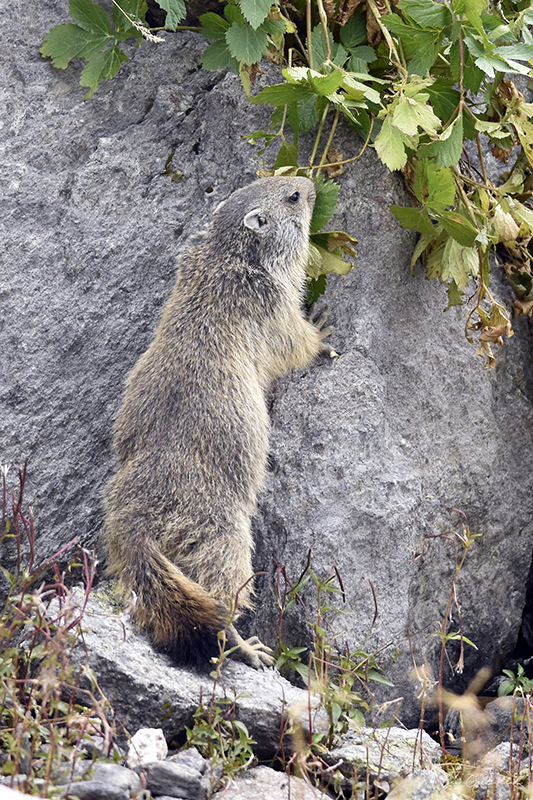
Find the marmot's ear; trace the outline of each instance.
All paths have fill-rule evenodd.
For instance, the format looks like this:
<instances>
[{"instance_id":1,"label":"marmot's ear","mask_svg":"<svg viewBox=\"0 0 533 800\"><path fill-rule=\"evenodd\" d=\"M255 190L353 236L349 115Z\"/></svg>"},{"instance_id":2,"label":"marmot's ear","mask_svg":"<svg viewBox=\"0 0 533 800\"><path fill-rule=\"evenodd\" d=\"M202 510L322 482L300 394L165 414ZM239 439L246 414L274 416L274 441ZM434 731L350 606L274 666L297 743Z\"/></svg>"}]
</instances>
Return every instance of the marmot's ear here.
<instances>
[{"instance_id":1,"label":"marmot's ear","mask_svg":"<svg viewBox=\"0 0 533 800\"><path fill-rule=\"evenodd\" d=\"M268 225L268 221L266 216L260 208L256 208L246 214L243 221L245 226L246 227L254 231L258 231Z\"/></svg>"}]
</instances>

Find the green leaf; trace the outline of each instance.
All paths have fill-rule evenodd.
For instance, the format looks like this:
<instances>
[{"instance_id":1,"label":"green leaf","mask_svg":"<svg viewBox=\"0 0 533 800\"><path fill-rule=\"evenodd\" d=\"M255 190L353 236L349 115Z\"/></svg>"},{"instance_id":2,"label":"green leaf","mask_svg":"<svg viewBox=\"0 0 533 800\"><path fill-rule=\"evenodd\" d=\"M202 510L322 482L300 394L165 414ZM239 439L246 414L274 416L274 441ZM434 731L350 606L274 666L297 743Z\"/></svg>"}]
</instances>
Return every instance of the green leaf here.
<instances>
[{"instance_id":1,"label":"green leaf","mask_svg":"<svg viewBox=\"0 0 533 800\"><path fill-rule=\"evenodd\" d=\"M118 45L114 45L110 49L97 55L89 60L80 77L80 85L89 87L89 91L83 98L88 99L93 96L101 80L113 78L117 73L122 63L128 60L127 55L116 46Z\"/></svg>"},{"instance_id":2,"label":"green leaf","mask_svg":"<svg viewBox=\"0 0 533 800\"><path fill-rule=\"evenodd\" d=\"M180 21L186 17L186 9L184 0L157 0L159 6L168 13L164 24L167 29L175 31Z\"/></svg>"},{"instance_id":3,"label":"green leaf","mask_svg":"<svg viewBox=\"0 0 533 800\"><path fill-rule=\"evenodd\" d=\"M416 74L421 76L425 75L435 62L441 46L443 36L442 34L436 37L432 36L420 44L416 54L409 64L408 70L410 74Z\"/></svg>"},{"instance_id":4,"label":"green leaf","mask_svg":"<svg viewBox=\"0 0 533 800\"><path fill-rule=\"evenodd\" d=\"M413 252L410 265L411 269L411 273L413 274L416 262L424 252L427 248L436 238L433 232L432 234L422 235L420 237ZM439 227L434 230L441 230Z\"/></svg>"},{"instance_id":5,"label":"green leaf","mask_svg":"<svg viewBox=\"0 0 533 800\"><path fill-rule=\"evenodd\" d=\"M298 166L298 146L294 144L290 144L289 142L283 142L281 147L278 153L274 167L274 169L287 166Z\"/></svg>"},{"instance_id":6,"label":"green leaf","mask_svg":"<svg viewBox=\"0 0 533 800\"><path fill-rule=\"evenodd\" d=\"M130 37L142 38L142 33L131 24L130 17L142 24L144 21L148 8L144 0L116 0L112 7L112 18L118 38L122 40Z\"/></svg>"},{"instance_id":7,"label":"green leaf","mask_svg":"<svg viewBox=\"0 0 533 800\"><path fill-rule=\"evenodd\" d=\"M420 158L417 163L415 172L414 191L417 198L422 204L426 204L432 208L438 210L444 209L454 203L455 199L455 183L452 169L441 167L437 165L425 158Z\"/></svg>"},{"instance_id":8,"label":"green leaf","mask_svg":"<svg viewBox=\"0 0 533 800\"><path fill-rule=\"evenodd\" d=\"M439 139L419 149L419 155L423 158L435 158L437 163L441 166L448 167L455 165L459 160L462 154L463 146L463 115L456 118L452 124L440 134Z\"/></svg>"},{"instance_id":9,"label":"green leaf","mask_svg":"<svg viewBox=\"0 0 533 800\"><path fill-rule=\"evenodd\" d=\"M436 135L437 129L441 127L441 123L438 117L434 113L431 107L426 104L427 94L423 93L418 93L413 97L401 96L392 113L393 124L410 137L416 134L419 126L427 133L431 135Z\"/></svg>"},{"instance_id":10,"label":"green leaf","mask_svg":"<svg viewBox=\"0 0 533 800\"><path fill-rule=\"evenodd\" d=\"M480 36L484 36L484 32L480 16L486 7L486 0L452 0L452 9L454 14L459 15L464 14L467 20L476 30Z\"/></svg>"},{"instance_id":11,"label":"green leaf","mask_svg":"<svg viewBox=\"0 0 533 800\"><path fill-rule=\"evenodd\" d=\"M71 18L87 31L111 35L111 26L109 18L107 14L102 7L91 2L91 0L70 0L69 10Z\"/></svg>"},{"instance_id":12,"label":"green leaf","mask_svg":"<svg viewBox=\"0 0 533 800\"><path fill-rule=\"evenodd\" d=\"M313 243L310 243L310 263L307 268L307 272L311 277L316 279L320 275L333 273L345 275L349 273L352 268L352 264L345 259L340 248L336 251L331 252Z\"/></svg>"},{"instance_id":13,"label":"green leaf","mask_svg":"<svg viewBox=\"0 0 533 800\"><path fill-rule=\"evenodd\" d=\"M235 23L242 27L246 25L247 23L241 11L239 6L228 3L224 9L224 15L230 24Z\"/></svg>"},{"instance_id":14,"label":"green leaf","mask_svg":"<svg viewBox=\"0 0 533 800\"><path fill-rule=\"evenodd\" d=\"M286 32L286 22L283 20L272 19L266 18L261 24L261 28L270 36L277 36L281 35L283 36Z\"/></svg>"},{"instance_id":15,"label":"green leaf","mask_svg":"<svg viewBox=\"0 0 533 800\"><path fill-rule=\"evenodd\" d=\"M52 57L52 63L54 67L63 69L67 67L71 59L78 57L89 59L96 55L110 40L110 36L97 32L89 32L71 23L56 26L47 34L39 51L43 57Z\"/></svg>"},{"instance_id":16,"label":"green leaf","mask_svg":"<svg viewBox=\"0 0 533 800\"><path fill-rule=\"evenodd\" d=\"M230 23L219 15L212 12L208 12L199 16L199 20L202 27L201 32L206 38L214 40L225 40L225 35Z\"/></svg>"},{"instance_id":17,"label":"green leaf","mask_svg":"<svg viewBox=\"0 0 533 800\"><path fill-rule=\"evenodd\" d=\"M267 17L272 4L272 0L239 0L239 3L242 13L253 29L257 29Z\"/></svg>"},{"instance_id":18,"label":"green leaf","mask_svg":"<svg viewBox=\"0 0 533 800\"><path fill-rule=\"evenodd\" d=\"M322 26L318 25L312 30L311 39L313 55L313 63L314 69L320 71L327 58L327 52L326 41ZM332 62L341 67L344 65L348 57L348 53L340 43L334 43L331 32L328 28L328 33Z\"/></svg>"},{"instance_id":19,"label":"green leaf","mask_svg":"<svg viewBox=\"0 0 533 800\"><path fill-rule=\"evenodd\" d=\"M458 306L462 305L462 295L457 286L454 280L451 283L447 285L448 304L444 311L448 310L454 306Z\"/></svg>"},{"instance_id":20,"label":"green leaf","mask_svg":"<svg viewBox=\"0 0 533 800\"><path fill-rule=\"evenodd\" d=\"M456 211L439 211L438 216L439 222L449 235L460 244L466 247L472 247L480 231L465 217Z\"/></svg>"},{"instance_id":21,"label":"green leaf","mask_svg":"<svg viewBox=\"0 0 533 800\"><path fill-rule=\"evenodd\" d=\"M351 53L356 49L358 45L365 44L367 41L366 16L361 14L356 16L352 16L345 26L342 27L340 31L340 39L345 48Z\"/></svg>"},{"instance_id":22,"label":"green leaf","mask_svg":"<svg viewBox=\"0 0 533 800\"><path fill-rule=\"evenodd\" d=\"M391 170L397 170L402 168L407 163L407 154L404 148L412 144L410 139L400 130L394 127L390 116L387 116L383 123L381 130L375 140L374 145L377 153L382 162Z\"/></svg>"},{"instance_id":23,"label":"green leaf","mask_svg":"<svg viewBox=\"0 0 533 800\"><path fill-rule=\"evenodd\" d=\"M316 98L305 85L286 83L265 87L259 94L249 100L255 104L264 103L268 103L274 106L283 106L296 101L312 98Z\"/></svg>"},{"instance_id":24,"label":"green leaf","mask_svg":"<svg viewBox=\"0 0 533 800\"><path fill-rule=\"evenodd\" d=\"M403 13L415 21L424 28L430 28L441 29L448 25L452 22L452 16L446 6L433 2L433 0L400 0L399 7Z\"/></svg>"},{"instance_id":25,"label":"green leaf","mask_svg":"<svg viewBox=\"0 0 533 800\"><path fill-rule=\"evenodd\" d=\"M434 236L437 232L435 227L431 221L425 208L414 208L392 205L389 208L399 221L404 228L415 230L422 234Z\"/></svg>"},{"instance_id":26,"label":"green leaf","mask_svg":"<svg viewBox=\"0 0 533 800\"><path fill-rule=\"evenodd\" d=\"M369 679L375 682L385 685L390 686L394 686L394 684L389 680L381 673L374 669L369 669L367 674Z\"/></svg>"},{"instance_id":27,"label":"green leaf","mask_svg":"<svg viewBox=\"0 0 533 800\"><path fill-rule=\"evenodd\" d=\"M234 22L226 32L226 40L231 54L235 59L248 65L254 64L261 60L268 47L268 40L267 35L262 29L254 30L250 25L240 26Z\"/></svg>"},{"instance_id":28,"label":"green leaf","mask_svg":"<svg viewBox=\"0 0 533 800\"><path fill-rule=\"evenodd\" d=\"M343 73L339 71L335 71L324 77L311 77L310 83L316 93L322 96L327 96L333 94L341 85L343 83L344 77Z\"/></svg>"},{"instance_id":29,"label":"green leaf","mask_svg":"<svg viewBox=\"0 0 533 800\"><path fill-rule=\"evenodd\" d=\"M319 122L318 114L316 108L316 99L312 94L305 99L298 101L296 105L299 118L299 131L303 134L307 133Z\"/></svg>"},{"instance_id":30,"label":"green leaf","mask_svg":"<svg viewBox=\"0 0 533 800\"><path fill-rule=\"evenodd\" d=\"M337 201L339 190L339 186L332 181L324 182L320 175L315 184L316 192L316 199L312 217L310 231L314 233L322 229L332 217L334 213Z\"/></svg>"},{"instance_id":31,"label":"green leaf","mask_svg":"<svg viewBox=\"0 0 533 800\"><path fill-rule=\"evenodd\" d=\"M217 70L229 67L235 74L239 74L239 62L233 58L225 41L221 39L210 44L204 51L202 59L202 67L206 70Z\"/></svg>"},{"instance_id":32,"label":"green leaf","mask_svg":"<svg viewBox=\"0 0 533 800\"><path fill-rule=\"evenodd\" d=\"M455 283L458 290L462 293L466 287L468 280L471 275L476 276L479 274L479 260L476 248L463 246L450 236L446 242L442 258L442 280L446 282L452 279Z\"/></svg>"}]
</instances>

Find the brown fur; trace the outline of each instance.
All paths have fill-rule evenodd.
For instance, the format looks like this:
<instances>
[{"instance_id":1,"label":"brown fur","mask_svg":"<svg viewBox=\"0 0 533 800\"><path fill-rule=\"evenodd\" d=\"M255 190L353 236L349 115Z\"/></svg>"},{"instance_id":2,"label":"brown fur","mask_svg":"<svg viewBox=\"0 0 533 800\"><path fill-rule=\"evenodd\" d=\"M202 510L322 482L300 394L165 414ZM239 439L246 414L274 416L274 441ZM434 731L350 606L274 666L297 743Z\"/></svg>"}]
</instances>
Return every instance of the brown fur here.
<instances>
[{"instance_id":1,"label":"brown fur","mask_svg":"<svg viewBox=\"0 0 533 800\"><path fill-rule=\"evenodd\" d=\"M234 193L216 209L211 227L186 248L180 260L175 287L152 342L128 378L125 398L114 425L114 442L120 467L106 489L104 538L111 574L119 576L123 590L136 592L135 621L149 631L155 644L171 653L177 662L205 667L218 651L217 634L226 624L224 618L232 608L237 611L252 607L252 541L250 522L256 508L256 496L265 478L269 423L264 396L273 380L295 367L304 367L325 348L322 340L331 330L322 331L301 315L310 220L315 197L313 184L305 178L272 178L260 180ZM246 644L230 626L229 639L254 666L273 661L258 640Z\"/></svg>"}]
</instances>

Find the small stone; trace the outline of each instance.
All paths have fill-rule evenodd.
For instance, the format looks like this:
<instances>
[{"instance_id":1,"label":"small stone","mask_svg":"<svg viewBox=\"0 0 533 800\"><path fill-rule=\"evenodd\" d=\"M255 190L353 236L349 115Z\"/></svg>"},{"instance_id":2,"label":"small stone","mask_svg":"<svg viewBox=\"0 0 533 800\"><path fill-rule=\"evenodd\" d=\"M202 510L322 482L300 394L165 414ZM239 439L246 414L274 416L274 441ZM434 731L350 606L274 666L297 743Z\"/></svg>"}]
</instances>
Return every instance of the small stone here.
<instances>
[{"instance_id":1,"label":"small stone","mask_svg":"<svg viewBox=\"0 0 533 800\"><path fill-rule=\"evenodd\" d=\"M166 758L168 751L167 745L162 729L140 728L131 739L129 743L128 752L126 760L129 767L134 768L144 764L152 763Z\"/></svg>"},{"instance_id":2,"label":"small stone","mask_svg":"<svg viewBox=\"0 0 533 800\"><path fill-rule=\"evenodd\" d=\"M126 791L134 793L138 791L141 787L141 782L137 773L132 770L114 763L95 763L92 770L91 775L92 780L111 784Z\"/></svg>"},{"instance_id":3,"label":"small stone","mask_svg":"<svg viewBox=\"0 0 533 800\"><path fill-rule=\"evenodd\" d=\"M183 764L203 774L205 773L209 766L209 761L202 756L197 749L193 747L182 751L168 758L169 762Z\"/></svg>"},{"instance_id":4,"label":"small stone","mask_svg":"<svg viewBox=\"0 0 533 800\"><path fill-rule=\"evenodd\" d=\"M227 788L214 796L219 800L288 800L297 798L299 800L325 800L329 796L314 788L298 777L289 776L285 773L278 772L266 766L261 766L252 769L231 781Z\"/></svg>"},{"instance_id":5,"label":"small stone","mask_svg":"<svg viewBox=\"0 0 533 800\"><path fill-rule=\"evenodd\" d=\"M445 800L446 794L437 774L431 770L420 770L398 781L387 795L387 800Z\"/></svg>"},{"instance_id":6,"label":"small stone","mask_svg":"<svg viewBox=\"0 0 533 800\"><path fill-rule=\"evenodd\" d=\"M204 800L207 796L207 790L199 771L188 766L170 761L160 761L144 765L146 773L146 788L155 796L166 795L175 798L186 798L186 800Z\"/></svg>"},{"instance_id":7,"label":"small stone","mask_svg":"<svg viewBox=\"0 0 533 800\"><path fill-rule=\"evenodd\" d=\"M80 800L130 800L130 792L121 788L108 783L92 780L82 781L71 784L71 785L65 796L70 800L77 798Z\"/></svg>"}]
</instances>

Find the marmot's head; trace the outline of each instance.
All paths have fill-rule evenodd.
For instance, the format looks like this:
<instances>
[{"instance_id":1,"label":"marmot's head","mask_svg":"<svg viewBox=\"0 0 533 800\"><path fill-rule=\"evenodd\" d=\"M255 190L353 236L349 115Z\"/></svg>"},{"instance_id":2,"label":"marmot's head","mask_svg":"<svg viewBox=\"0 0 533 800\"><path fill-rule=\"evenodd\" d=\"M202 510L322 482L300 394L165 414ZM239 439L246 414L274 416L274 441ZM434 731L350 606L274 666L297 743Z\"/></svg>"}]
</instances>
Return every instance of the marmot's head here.
<instances>
[{"instance_id":1,"label":"marmot's head","mask_svg":"<svg viewBox=\"0 0 533 800\"><path fill-rule=\"evenodd\" d=\"M307 257L310 225L316 194L313 182L303 177L272 177L260 179L234 193L216 208L211 229L211 241L220 244L225 255L233 256L240 261L245 261L256 267L262 266L268 269L290 269L294 265L300 265Z\"/></svg>"}]
</instances>

